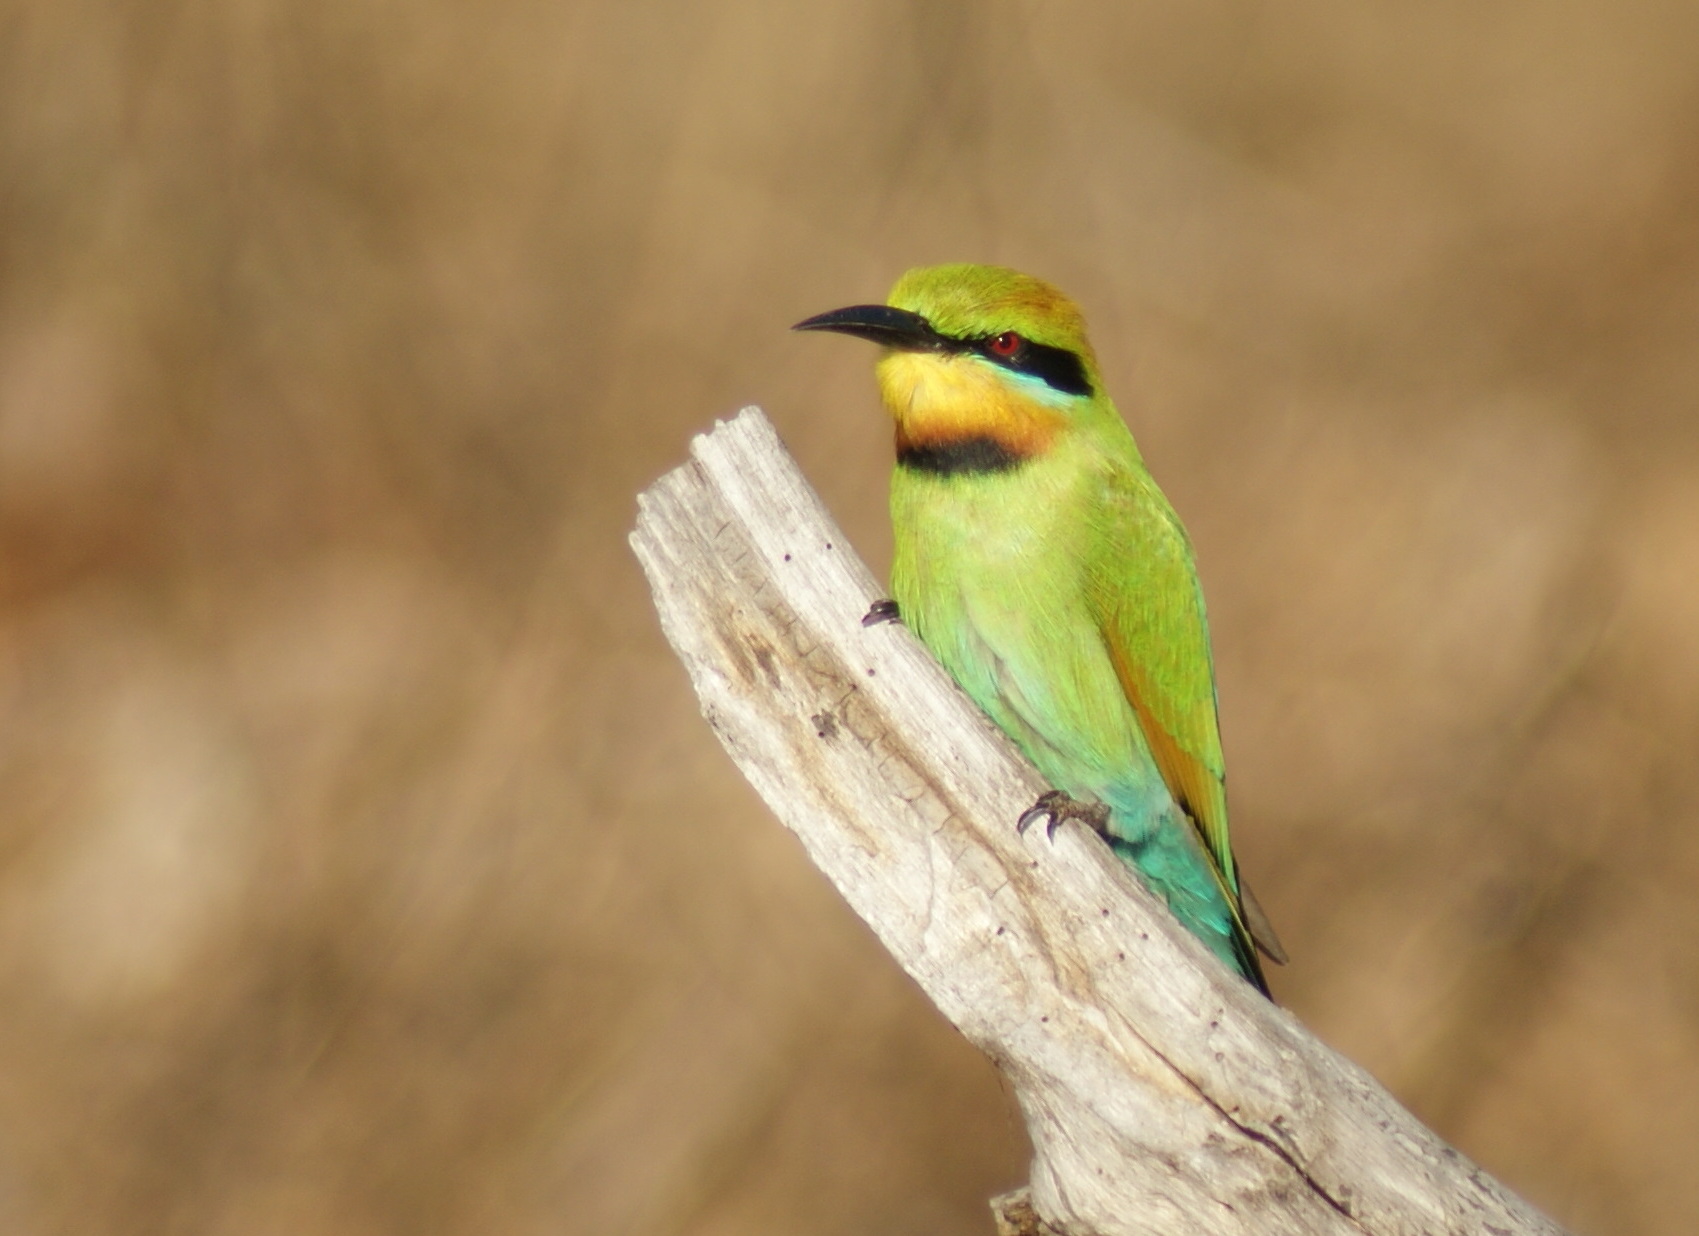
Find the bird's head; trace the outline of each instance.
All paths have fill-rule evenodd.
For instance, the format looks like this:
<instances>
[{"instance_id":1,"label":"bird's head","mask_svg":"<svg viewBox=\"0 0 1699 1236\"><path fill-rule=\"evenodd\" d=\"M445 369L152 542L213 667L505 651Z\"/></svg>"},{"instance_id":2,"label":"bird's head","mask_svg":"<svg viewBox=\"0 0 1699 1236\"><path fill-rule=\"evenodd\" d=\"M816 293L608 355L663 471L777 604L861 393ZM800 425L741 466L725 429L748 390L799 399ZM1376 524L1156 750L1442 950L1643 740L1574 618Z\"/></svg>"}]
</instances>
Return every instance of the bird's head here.
<instances>
[{"instance_id":1,"label":"bird's head","mask_svg":"<svg viewBox=\"0 0 1699 1236\"><path fill-rule=\"evenodd\" d=\"M1110 407L1100 395L1100 380L1081 314L1073 302L1044 281L1004 268L965 263L912 269L899 278L885 305L858 305L818 315L797 324L795 329L833 331L872 340L885 349L876 368L882 395L896 423L899 460L907 453L947 451L966 443L1001 452L999 457L1015 463L1045 451L1061 431Z\"/></svg>"}]
</instances>

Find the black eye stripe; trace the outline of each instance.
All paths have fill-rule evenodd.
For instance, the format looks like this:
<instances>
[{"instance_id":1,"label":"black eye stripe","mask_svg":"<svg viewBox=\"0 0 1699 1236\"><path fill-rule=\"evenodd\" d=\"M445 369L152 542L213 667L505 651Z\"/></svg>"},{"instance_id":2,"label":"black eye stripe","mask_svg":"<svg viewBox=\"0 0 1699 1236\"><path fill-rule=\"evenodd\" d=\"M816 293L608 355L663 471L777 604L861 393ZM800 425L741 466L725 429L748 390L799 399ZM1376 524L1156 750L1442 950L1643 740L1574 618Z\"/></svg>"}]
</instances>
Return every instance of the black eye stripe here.
<instances>
[{"instance_id":1,"label":"black eye stripe","mask_svg":"<svg viewBox=\"0 0 1699 1236\"><path fill-rule=\"evenodd\" d=\"M1094 392L1080 356L1068 349L1037 343L1014 331L999 331L981 336L964 337L942 334L919 313L886 305L858 305L815 316L797 324L794 329L835 331L866 338L895 350L971 353L1011 371L1036 377L1060 393L1090 397ZM991 349L994 341L1008 336L1016 345L1012 353L1002 356Z\"/></svg>"},{"instance_id":2,"label":"black eye stripe","mask_svg":"<svg viewBox=\"0 0 1699 1236\"><path fill-rule=\"evenodd\" d=\"M965 346L991 362L1015 372L1027 374L1038 378L1057 391L1071 395L1090 396L1093 392L1080 357L1069 350L1036 343L1023 337L1020 346L1013 355L1006 357L995 354L989 347L993 338L965 341Z\"/></svg>"}]
</instances>

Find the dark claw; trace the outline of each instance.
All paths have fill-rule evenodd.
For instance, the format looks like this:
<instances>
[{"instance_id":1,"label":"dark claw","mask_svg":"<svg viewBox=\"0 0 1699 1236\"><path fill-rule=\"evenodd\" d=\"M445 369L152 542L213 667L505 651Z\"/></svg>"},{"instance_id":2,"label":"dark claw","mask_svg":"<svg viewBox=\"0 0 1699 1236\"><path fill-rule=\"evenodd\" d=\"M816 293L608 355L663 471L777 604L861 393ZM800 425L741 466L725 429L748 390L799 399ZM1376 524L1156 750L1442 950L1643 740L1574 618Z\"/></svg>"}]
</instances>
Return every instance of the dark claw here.
<instances>
[{"instance_id":1,"label":"dark claw","mask_svg":"<svg viewBox=\"0 0 1699 1236\"><path fill-rule=\"evenodd\" d=\"M1033 806L1023 813L1017 821L1017 833L1023 835L1034 822L1047 816L1046 837L1053 842L1055 832L1067 820L1076 819L1085 823L1101 835L1106 834L1109 815L1109 808L1100 802L1082 803L1063 792L1052 790L1040 796Z\"/></svg>"},{"instance_id":2,"label":"dark claw","mask_svg":"<svg viewBox=\"0 0 1699 1236\"><path fill-rule=\"evenodd\" d=\"M1034 822L1048 817L1047 837L1053 839L1054 832L1063 817L1064 804L1072 802L1066 795L1059 791L1051 790L1040 796L1037 801L1017 819L1017 834L1023 836Z\"/></svg>"},{"instance_id":3,"label":"dark claw","mask_svg":"<svg viewBox=\"0 0 1699 1236\"><path fill-rule=\"evenodd\" d=\"M898 604L895 600L887 598L875 601L861 621L862 627L869 627L889 622L901 622Z\"/></svg>"}]
</instances>

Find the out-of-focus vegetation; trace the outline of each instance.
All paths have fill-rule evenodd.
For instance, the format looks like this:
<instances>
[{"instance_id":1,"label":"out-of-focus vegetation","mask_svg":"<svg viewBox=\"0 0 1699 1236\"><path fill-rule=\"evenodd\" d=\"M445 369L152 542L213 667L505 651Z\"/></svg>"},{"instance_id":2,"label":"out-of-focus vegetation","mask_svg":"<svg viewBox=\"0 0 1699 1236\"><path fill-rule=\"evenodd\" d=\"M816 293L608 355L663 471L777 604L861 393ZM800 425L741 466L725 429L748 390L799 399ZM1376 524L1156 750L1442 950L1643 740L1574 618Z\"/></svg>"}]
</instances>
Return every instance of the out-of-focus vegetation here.
<instances>
[{"instance_id":1,"label":"out-of-focus vegetation","mask_svg":"<svg viewBox=\"0 0 1699 1236\"><path fill-rule=\"evenodd\" d=\"M624 5L266 0L218 4L32 0L0 11L0 1218L7 1233L986 1233L985 1196L1022 1179L1023 1134L993 1070L918 998L719 754L658 631L624 540L634 498L714 416L761 401L866 556L882 564L888 439L862 347L786 333L804 314L878 297L910 263L999 260L1052 278L1084 303L1114 391L1196 540L1212 611L1239 853L1294 955L1278 996L1487 1167L1581 1232L1678 1235L1699 1223L1699 448L1699 9L1681 0L1531 4L847 2Z\"/></svg>"}]
</instances>

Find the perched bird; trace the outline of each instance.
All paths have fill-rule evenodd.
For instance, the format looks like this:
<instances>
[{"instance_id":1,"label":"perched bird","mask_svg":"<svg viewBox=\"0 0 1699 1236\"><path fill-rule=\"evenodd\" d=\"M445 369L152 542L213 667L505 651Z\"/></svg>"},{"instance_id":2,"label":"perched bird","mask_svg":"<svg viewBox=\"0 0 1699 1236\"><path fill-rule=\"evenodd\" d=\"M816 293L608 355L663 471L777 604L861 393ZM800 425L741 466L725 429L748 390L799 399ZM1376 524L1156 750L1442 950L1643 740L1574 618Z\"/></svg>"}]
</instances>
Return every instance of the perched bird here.
<instances>
[{"instance_id":1,"label":"perched bird","mask_svg":"<svg viewBox=\"0 0 1699 1236\"><path fill-rule=\"evenodd\" d=\"M1230 843L1214 675L1202 597L1189 540L1103 386L1078 308L1051 285L1006 268L958 264L914 269L899 278L886 305L859 305L811 317L795 327L854 335L882 345L876 380L895 423L896 464L889 494L896 549L890 582L895 606L875 607L868 620L899 616L1055 787L1020 822L1079 818L1094 826L1186 926L1226 963L1267 994L1256 946L1278 962L1285 954L1240 878Z\"/></svg>"}]
</instances>

